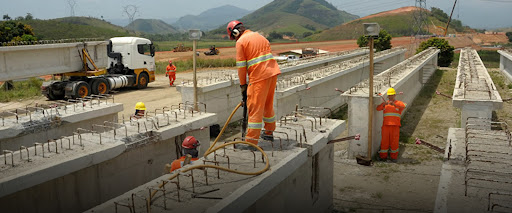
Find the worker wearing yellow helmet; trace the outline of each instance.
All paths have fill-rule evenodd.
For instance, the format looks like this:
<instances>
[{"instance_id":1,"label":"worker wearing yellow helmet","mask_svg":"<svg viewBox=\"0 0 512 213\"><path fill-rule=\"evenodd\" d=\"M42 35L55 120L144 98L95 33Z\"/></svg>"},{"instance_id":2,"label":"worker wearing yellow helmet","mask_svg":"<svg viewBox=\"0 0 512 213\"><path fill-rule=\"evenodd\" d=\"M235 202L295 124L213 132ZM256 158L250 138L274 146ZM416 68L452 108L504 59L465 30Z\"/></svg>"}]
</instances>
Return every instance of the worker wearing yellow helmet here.
<instances>
[{"instance_id":1,"label":"worker wearing yellow helmet","mask_svg":"<svg viewBox=\"0 0 512 213\"><path fill-rule=\"evenodd\" d=\"M399 145L399 136L401 123L400 122L401 115L403 111L407 105L401 101L395 100L396 96L396 92L394 88L390 88L387 90L388 102L383 98L384 102L377 107L377 111L383 111L383 119L382 132L381 147L379 152L379 156L381 160L386 160L388 156L388 151L390 148L390 157L392 162L396 162L398 157Z\"/></svg>"},{"instance_id":2,"label":"worker wearing yellow helmet","mask_svg":"<svg viewBox=\"0 0 512 213\"><path fill-rule=\"evenodd\" d=\"M145 104L142 102L137 102L135 106L135 111L134 115L131 116L131 119L138 119L144 117L146 108Z\"/></svg>"}]
</instances>

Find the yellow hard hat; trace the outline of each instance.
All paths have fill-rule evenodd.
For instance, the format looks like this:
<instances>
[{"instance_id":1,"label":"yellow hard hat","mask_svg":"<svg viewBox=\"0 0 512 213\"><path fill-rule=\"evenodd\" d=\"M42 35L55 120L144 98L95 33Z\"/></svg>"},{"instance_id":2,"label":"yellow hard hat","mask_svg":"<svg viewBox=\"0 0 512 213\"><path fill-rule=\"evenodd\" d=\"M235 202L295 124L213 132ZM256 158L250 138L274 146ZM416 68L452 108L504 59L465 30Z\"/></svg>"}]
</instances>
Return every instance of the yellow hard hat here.
<instances>
[{"instance_id":1,"label":"yellow hard hat","mask_svg":"<svg viewBox=\"0 0 512 213\"><path fill-rule=\"evenodd\" d=\"M387 92L388 97L390 95L395 95L396 93L395 89L393 88L389 88Z\"/></svg>"},{"instance_id":2,"label":"yellow hard hat","mask_svg":"<svg viewBox=\"0 0 512 213\"><path fill-rule=\"evenodd\" d=\"M138 110L146 110L145 104L142 102L137 102L135 106L135 109Z\"/></svg>"}]
</instances>

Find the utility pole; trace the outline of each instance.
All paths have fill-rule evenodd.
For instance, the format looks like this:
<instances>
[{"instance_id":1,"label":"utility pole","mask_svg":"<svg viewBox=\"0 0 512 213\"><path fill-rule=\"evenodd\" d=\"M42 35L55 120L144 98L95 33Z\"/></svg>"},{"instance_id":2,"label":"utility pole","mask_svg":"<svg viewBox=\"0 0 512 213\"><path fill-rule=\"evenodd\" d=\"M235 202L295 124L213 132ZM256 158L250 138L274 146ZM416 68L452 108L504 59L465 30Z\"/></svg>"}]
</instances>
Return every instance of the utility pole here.
<instances>
[{"instance_id":1,"label":"utility pole","mask_svg":"<svg viewBox=\"0 0 512 213\"><path fill-rule=\"evenodd\" d=\"M133 5L128 5L123 8L124 12L125 13L126 13L129 19L129 24L131 24L134 20L134 18L137 12L139 11L137 6ZM135 31L135 26L133 26L132 30Z\"/></svg>"},{"instance_id":2,"label":"utility pole","mask_svg":"<svg viewBox=\"0 0 512 213\"><path fill-rule=\"evenodd\" d=\"M76 0L67 0L67 2L70 7L70 16L73 17L75 16L75 12Z\"/></svg>"},{"instance_id":3,"label":"utility pole","mask_svg":"<svg viewBox=\"0 0 512 213\"><path fill-rule=\"evenodd\" d=\"M199 29L192 29L190 30L189 31L189 40L190 38L193 42L193 74L194 94L194 103L193 110L198 111L198 104L197 106L198 101L197 88L197 79L196 60L196 52L197 42L200 38L202 33Z\"/></svg>"},{"instance_id":4,"label":"utility pole","mask_svg":"<svg viewBox=\"0 0 512 213\"><path fill-rule=\"evenodd\" d=\"M428 18L428 16L426 12L427 11L426 0L415 0L415 5L416 9L413 14L413 20L414 22L412 26L412 35L415 36L419 35L424 34L423 29L425 27L427 27L427 33L429 32L428 27L429 29L429 26L427 22Z\"/></svg>"}]
</instances>

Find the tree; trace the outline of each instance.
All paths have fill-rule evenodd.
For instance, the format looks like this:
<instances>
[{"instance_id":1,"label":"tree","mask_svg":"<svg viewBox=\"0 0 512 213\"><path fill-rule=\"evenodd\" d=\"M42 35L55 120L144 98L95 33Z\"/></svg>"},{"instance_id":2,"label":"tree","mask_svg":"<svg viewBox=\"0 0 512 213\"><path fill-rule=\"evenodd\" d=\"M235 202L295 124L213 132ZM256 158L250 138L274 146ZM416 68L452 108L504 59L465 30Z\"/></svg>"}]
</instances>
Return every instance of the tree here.
<instances>
[{"instance_id":1,"label":"tree","mask_svg":"<svg viewBox=\"0 0 512 213\"><path fill-rule=\"evenodd\" d=\"M506 32L506 36L508 37L510 43L511 41L512 43L512 32Z\"/></svg>"},{"instance_id":2,"label":"tree","mask_svg":"<svg viewBox=\"0 0 512 213\"><path fill-rule=\"evenodd\" d=\"M305 38L312 35L314 34L311 32L304 32L303 35L304 39Z\"/></svg>"},{"instance_id":3,"label":"tree","mask_svg":"<svg viewBox=\"0 0 512 213\"><path fill-rule=\"evenodd\" d=\"M376 50L377 51L381 51L389 49L392 47L391 43L392 37L387 31L382 29L379 33L379 37L375 39L374 40L374 46ZM360 47L364 47L368 46L369 40L366 36L362 35L364 36L359 37L357 41L357 43L359 46Z\"/></svg>"},{"instance_id":4,"label":"tree","mask_svg":"<svg viewBox=\"0 0 512 213\"><path fill-rule=\"evenodd\" d=\"M283 34L279 33L275 31L273 31L269 34L269 38L272 39L281 39L283 38Z\"/></svg>"},{"instance_id":5,"label":"tree","mask_svg":"<svg viewBox=\"0 0 512 213\"><path fill-rule=\"evenodd\" d=\"M26 17L25 15L25 20L33 20L34 17L33 16L31 13L27 13Z\"/></svg>"},{"instance_id":6,"label":"tree","mask_svg":"<svg viewBox=\"0 0 512 213\"><path fill-rule=\"evenodd\" d=\"M4 14L6 15L3 15L3 20L9 21L10 20L11 20L10 16L8 14Z\"/></svg>"},{"instance_id":7,"label":"tree","mask_svg":"<svg viewBox=\"0 0 512 213\"><path fill-rule=\"evenodd\" d=\"M418 53L430 47L435 47L439 49L440 51L438 61L438 65L442 67L448 67L451 63L453 61L454 51L454 47L450 45L448 41L444 39L438 38L430 38L429 40L422 42L416 52L417 53Z\"/></svg>"},{"instance_id":8,"label":"tree","mask_svg":"<svg viewBox=\"0 0 512 213\"><path fill-rule=\"evenodd\" d=\"M0 23L0 42L22 41L32 41L37 40L31 26L20 22L10 21L5 21Z\"/></svg>"}]
</instances>

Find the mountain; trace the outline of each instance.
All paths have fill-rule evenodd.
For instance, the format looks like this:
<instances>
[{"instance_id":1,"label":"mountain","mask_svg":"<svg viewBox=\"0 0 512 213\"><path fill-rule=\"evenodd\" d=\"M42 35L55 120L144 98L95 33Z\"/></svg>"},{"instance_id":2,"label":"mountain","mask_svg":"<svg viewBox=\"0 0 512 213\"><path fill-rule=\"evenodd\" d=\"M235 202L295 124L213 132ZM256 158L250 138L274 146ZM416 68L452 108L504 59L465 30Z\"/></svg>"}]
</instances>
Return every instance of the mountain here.
<instances>
[{"instance_id":1,"label":"mountain","mask_svg":"<svg viewBox=\"0 0 512 213\"><path fill-rule=\"evenodd\" d=\"M381 29L384 29L394 37L403 36L410 36L413 32L411 28L413 22L414 12L420 8L414 7L403 7L397 9L378 13L361 18L329 29L317 34L308 37L308 40L316 41L331 40L356 39L363 34L363 23L367 23L374 22L379 23ZM448 19L448 16L438 8L432 8L432 11L427 11L428 15L427 25L423 30L426 34L427 30L431 34L442 34L445 32L442 28L446 27L446 23ZM465 31L470 29L462 24L459 20L452 19L450 26L448 30L448 34Z\"/></svg>"},{"instance_id":2,"label":"mountain","mask_svg":"<svg viewBox=\"0 0 512 213\"><path fill-rule=\"evenodd\" d=\"M270 3L248 15L241 19L245 26L253 30L269 33L273 31L280 32L292 32L296 35L301 35L305 32L313 32L335 26L360 17L339 10L331 4L324 0L275 0Z\"/></svg>"},{"instance_id":3,"label":"mountain","mask_svg":"<svg viewBox=\"0 0 512 213\"><path fill-rule=\"evenodd\" d=\"M131 34L125 29L119 26L117 26L103 20L87 17L65 17L56 19L44 20L37 19L29 20L22 20L20 21L31 26L32 27L37 38L41 40L54 40L59 39L82 38L102 38L104 39L119 36L127 36Z\"/></svg>"},{"instance_id":4,"label":"mountain","mask_svg":"<svg viewBox=\"0 0 512 213\"><path fill-rule=\"evenodd\" d=\"M184 30L193 29L200 29L204 31L215 29L220 26L232 20L240 18L250 13L250 11L230 5L225 5L220 7L214 8L207 10L196 16L194 15L187 15L182 17L177 21L173 25L181 29L186 29Z\"/></svg>"},{"instance_id":5,"label":"mountain","mask_svg":"<svg viewBox=\"0 0 512 213\"><path fill-rule=\"evenodd\" d=\"M179 31L174 27L158 19L137 19L125 27L127 29L143 32L151 34L161 34L178 33Z\"/></svg>"}]
</instances>

